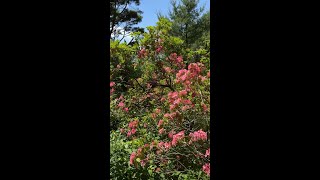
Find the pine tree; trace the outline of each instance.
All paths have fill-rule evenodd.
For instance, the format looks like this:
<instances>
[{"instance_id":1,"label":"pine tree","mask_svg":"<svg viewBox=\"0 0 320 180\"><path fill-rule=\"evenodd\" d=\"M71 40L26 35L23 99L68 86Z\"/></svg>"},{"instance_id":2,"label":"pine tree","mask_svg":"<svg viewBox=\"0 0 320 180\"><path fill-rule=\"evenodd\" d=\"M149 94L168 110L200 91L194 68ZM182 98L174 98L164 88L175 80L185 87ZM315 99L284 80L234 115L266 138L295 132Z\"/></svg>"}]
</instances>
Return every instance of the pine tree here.
<instances>
[{"instance_id":1,"label":"pine tree","mask_svg":"<svg viewBox=\"0 0 320 180\"><path fill-rule=\"evenodd\" d=\"M142 21L142 13L143 12L138 9L130 9L129 6L130 4L140 5L140 0L111 0L110 3L110 39L114 39L120 35L123 35L121 40L126 36L128 32L143 31L143 28L136 27L132 27Z\"/></svg>"},{"instance_id":2,"label":"pine tree","mask_svg":"<svg viewBox=\"0 0 320 180\"><path fill-rule=\"evenodd\" d=\"M199 0L182 0L178 5L176 0L172 0L171 2L172 8L169 13L169 17L170 19L173 23L171 34L174 36L180 37L185 43L187 48L188 48L201 37L203 33L203 29L202 29L198 26L202 23L201 20L201 16L204 10L204 7L198 7L199 3Z\"/></svg>"}]
</instances>

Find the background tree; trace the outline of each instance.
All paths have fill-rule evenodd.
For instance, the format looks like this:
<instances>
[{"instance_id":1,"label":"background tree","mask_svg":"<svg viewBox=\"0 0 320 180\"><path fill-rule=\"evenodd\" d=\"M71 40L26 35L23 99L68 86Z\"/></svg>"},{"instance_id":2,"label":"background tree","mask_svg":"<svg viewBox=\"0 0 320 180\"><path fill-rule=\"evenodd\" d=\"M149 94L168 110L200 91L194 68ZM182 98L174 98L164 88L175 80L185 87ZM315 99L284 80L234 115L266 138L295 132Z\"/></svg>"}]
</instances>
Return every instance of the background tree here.
<instances>
[{"instance_id":1,"label":"background tree","mask_svg":"<svg viewBox=\"0 0 320 180\"><path fill-rule=\"evenodd\" d=\"M198 47L202 46L209 51L210 50L208 45L207 44L209 41L210 43L210 11L209 11L205 13L204 13L202 17L199 20L197 24L197 29L196 27L195 33L197 33L197 37L193 43L191 44L191 48L194 49Z\"/></svg>"},{"instance_id":2,"label":"background tree","mask_svg":"<svg viewBox=\"0 0 320 180\"><path fill-rule=\"evenodd\" d=\"M135 27L133 26L135 25L142 21L142 15L141 17L142 12L138 9L129 8L129 5L134 4L138 6L139 4L140 6L140 0L111 0L110 3L110 39L115 39L121 35L122 35L122 39L121 40L125 37L129 35L129 32L142 31L143 31L143 28Z\"/></svg>"},{"instance_id":3,"label":"background tree","mask_svg":"<svg viewBox=\"0 0 320 180\"><path fill-rule=\"evenodd\" d=\"M172 28L171 33L174 36L180 37L184 41L187 48L190 48L190 45L194 42L201 37L202 33L199 31L204 31L198 26L202 23L201 18L202 14L204 10L204 7L198 7L199 5L199 0L182 0L177 4L177 0L172 0L171 2L172 8L173 9L169 11L169 17L173 24Z\"/></svg>"}]
</instances>

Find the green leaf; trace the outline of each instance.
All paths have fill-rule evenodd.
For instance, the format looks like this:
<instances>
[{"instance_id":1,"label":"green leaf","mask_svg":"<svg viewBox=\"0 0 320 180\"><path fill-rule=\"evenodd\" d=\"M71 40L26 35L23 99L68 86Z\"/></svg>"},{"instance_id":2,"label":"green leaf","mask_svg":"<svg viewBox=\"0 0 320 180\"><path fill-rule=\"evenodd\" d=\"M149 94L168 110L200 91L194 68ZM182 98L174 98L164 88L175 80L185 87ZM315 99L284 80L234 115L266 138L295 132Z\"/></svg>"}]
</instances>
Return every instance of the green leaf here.
<instances>
[{"instance_id":1,"label":"green leaf","mask_svg":"<svg viewBox=\"0 0 320 180\"><path fill-rule=\"evenodd\" d=\"M150 176L154 173L153 172L150 168L148 171L148 172Z\"/></svg>"}]
</instances>

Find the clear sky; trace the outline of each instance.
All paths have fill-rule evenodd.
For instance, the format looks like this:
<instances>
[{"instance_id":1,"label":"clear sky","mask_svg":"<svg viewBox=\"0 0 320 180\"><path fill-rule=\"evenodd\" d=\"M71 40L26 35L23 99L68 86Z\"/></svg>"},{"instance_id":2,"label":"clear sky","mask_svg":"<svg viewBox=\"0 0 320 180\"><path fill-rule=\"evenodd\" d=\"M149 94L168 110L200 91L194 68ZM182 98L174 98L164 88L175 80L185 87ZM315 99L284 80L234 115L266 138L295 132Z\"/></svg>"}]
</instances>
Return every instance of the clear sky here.
<instances>
[{"instance_id":1,"label":"clear sky","mask_svg":"<svg viewBox=\"0 0 320 180\"><path fill-rule=\"evenodd\" d=\"M158 12L162 12L160 13L167 16L169 11L171 8L170 0L140 0L140 4L137 8L143 11L142 17L142 22L141 22L135 26L146 28L144 27L151 26L155 26L158 20L157 15ZM199 0L199 5L205 7L204 12L206 12L210 10L210 0ZM124 38L127 42L131 42L129 41L133 38L130 36ZM133 5L128 6L131 8L135 8L135 6ZM179 0L176 1L179 2Z\"/></svg>"},{"instance_id":2,"label":"clear sky","mask_svg":"<svg viewBox=\"0 0 320 180\"><path fill-rule=\"evenodd\" d=\"M168 15L168 12L171 7L170 0L140 0L140 5L137 7L143 12L142 16L143 16L142 22L137 25L140 27L152 26L156 25L157 20L157 12L160 12L165 15ZM208 11L210 8L210 0L200 0L199 2L201 7L202 6L205 5L205 9L204 12Z\"/></svg>"}]
</instances>

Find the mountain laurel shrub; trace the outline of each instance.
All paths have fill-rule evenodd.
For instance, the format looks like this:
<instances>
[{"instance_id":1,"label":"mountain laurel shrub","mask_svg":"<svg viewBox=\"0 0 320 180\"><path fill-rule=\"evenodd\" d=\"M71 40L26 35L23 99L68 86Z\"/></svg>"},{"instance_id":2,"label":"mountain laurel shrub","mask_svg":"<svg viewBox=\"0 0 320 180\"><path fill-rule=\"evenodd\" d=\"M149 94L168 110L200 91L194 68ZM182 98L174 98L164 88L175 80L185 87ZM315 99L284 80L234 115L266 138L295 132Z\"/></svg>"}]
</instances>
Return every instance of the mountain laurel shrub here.
<instances>
[{"instance_id":1,"label":"mountain laurel shrub","mask_svg":"<svg viewBox=\"0 0 320 180\"><path fill-rule=\"evenodd\" d=\"M176 37L169 36L168 33L171 27L171 23L162 17L155 27L147 27L148 31L143 34L134 34L137 42L133 45L127 45L118 41L111 41L110 51L111 55L110 70L110 110L111 114L110 149L110 173L111 179L210 179L210 56L209 52L201 47L195 51L188 49L183 49L183 41Z\"/></svg>"}]
</instances>

